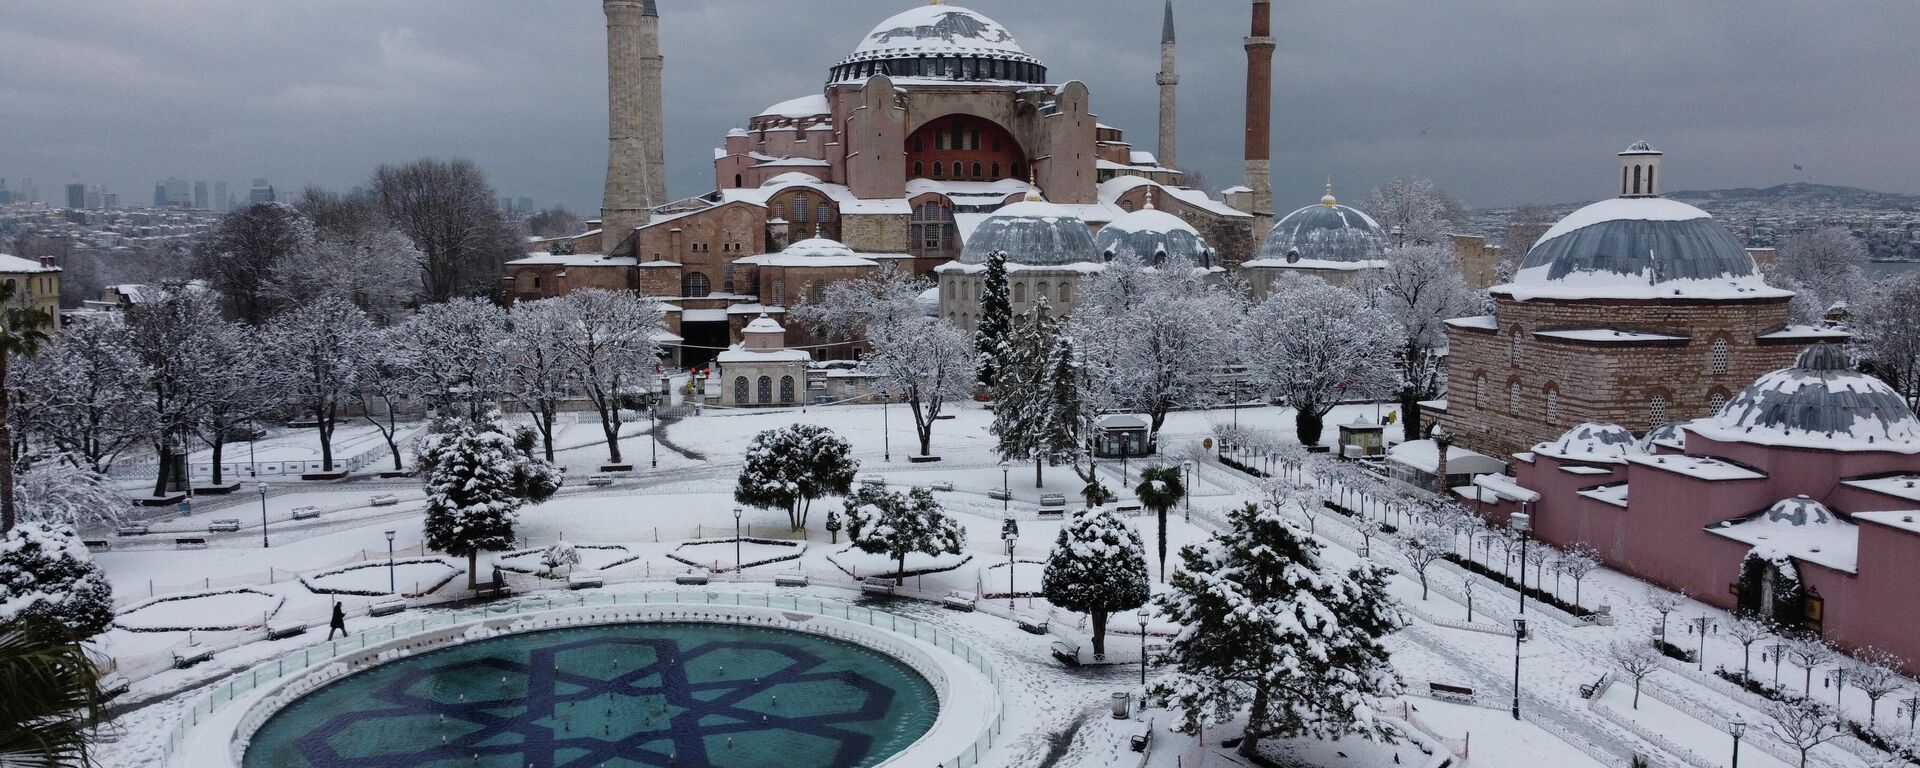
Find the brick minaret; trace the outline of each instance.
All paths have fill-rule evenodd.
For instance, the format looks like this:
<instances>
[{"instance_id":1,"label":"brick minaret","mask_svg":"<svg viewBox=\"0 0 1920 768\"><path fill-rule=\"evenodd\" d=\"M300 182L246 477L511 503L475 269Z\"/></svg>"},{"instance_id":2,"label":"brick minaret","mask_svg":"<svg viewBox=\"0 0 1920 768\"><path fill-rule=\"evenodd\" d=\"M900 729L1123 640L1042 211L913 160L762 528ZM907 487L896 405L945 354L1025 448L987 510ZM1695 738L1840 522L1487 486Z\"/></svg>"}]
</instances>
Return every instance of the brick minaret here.
<instances>
[{"instance_id":1,"label":"brick minaret","mask_svg":"<svg viewBox=\"0 0 1920 768\"><path fill-rule=\"evenodd\" d=\"M1175 27L1172 0L1166 1L1161 48L1161 68L1156 79L1159 89L1159 134L1157 158L1163 167L1177 167L1177 109L1176 92L1179 79L1176 69Z\"/></svg>"},{"instance_id":2,"label":"brick minaret","mask_svg":"<svg viewBox=\"0 0 1920 768\"><path fill-rule=\"evenodd\" d=\"M1264 237L1273 222L1270 160L1272 96L1272 60L1276 44L1271 34L1271 0L1252 0L1252 20L1251 35L1245 39L1248 66L1247 77L1245 164L1245 184L1251 191L1256 238Z\"/></svg>"},{"instance_id":3,"label":"brick minaret","mask_svg":"<svg viewBox=\"0 0 1920 768\"><path fill-rule=\"evenodd\" d=\"M659 52L658 15L654 0L602 0L607 22L610 144L603 209L603 250L612 251L637 227L648 222L651 207L666 203L664 149L662 141L662 58Z\"/></svg>"}]
</instances>

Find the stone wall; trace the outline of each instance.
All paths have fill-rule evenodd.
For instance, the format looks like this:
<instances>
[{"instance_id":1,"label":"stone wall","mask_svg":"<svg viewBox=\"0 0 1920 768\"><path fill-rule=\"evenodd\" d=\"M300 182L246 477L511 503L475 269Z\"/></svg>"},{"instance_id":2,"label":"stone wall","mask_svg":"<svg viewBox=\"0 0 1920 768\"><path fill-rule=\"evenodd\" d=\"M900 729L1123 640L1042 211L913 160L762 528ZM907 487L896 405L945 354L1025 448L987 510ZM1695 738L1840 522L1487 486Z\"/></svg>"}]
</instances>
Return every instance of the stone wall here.
<instances>
[{"instance_id":1,"label":"stone wall","mask_svg":"<svg viewBox=\"0 0 1920 768\"><path fill-rule=\"evenodd\" d=\"M872 253L905 253L909 251L909 240L908 236L909 216L900 214L864 215L844 215L841 221L842 242L857 252Z\"/></svg>"}]
</instances>

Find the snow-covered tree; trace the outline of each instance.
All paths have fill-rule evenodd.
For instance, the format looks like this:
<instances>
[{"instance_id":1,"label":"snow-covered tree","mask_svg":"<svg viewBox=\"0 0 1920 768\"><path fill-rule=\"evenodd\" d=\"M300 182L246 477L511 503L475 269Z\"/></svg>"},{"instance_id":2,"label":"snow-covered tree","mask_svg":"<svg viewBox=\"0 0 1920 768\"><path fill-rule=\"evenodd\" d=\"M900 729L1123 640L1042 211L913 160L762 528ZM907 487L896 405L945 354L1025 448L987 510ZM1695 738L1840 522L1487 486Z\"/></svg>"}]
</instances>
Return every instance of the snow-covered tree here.
<instances>
[{"instance_id":1,"label":"snow-covered tree","mask_svg":"<svg viewBox=\"0 0 1920 768\"><path fill-rule=\"evenodd\" d=\"M886 392L904 397L914 417L920 453L930 456L933 429L947 402L967 396L977 375L971 340L965 332L942 320L916 316L899 322L875 322L869 326L874 352L865 360Z\"/></svg>"},{"instance_id":2,"label":"snow-covered tree","mask_svg":"<svg viewBox=\"0 0 1920 768\"><path fill-rule=\"evenodd\" d=\"M1776 259L1768 273L1769 282L1797 292L1792 307L1795 322L1819 323L1834 309L1852 309L1866 293L1868 286L1864 271L1870 256L1867 246L1844 227L1825 227L1792 236L1780 244Z\"/></svg>"},{"instance_id":3,"label":"snow-covered tree","mask_svg":"<svg viewBox=\"0 0 1920 768\"><path fill-rule=\"evenodd\" d=\"M1803 669L1805 676L1802 696L1811 696L1811 678L1814 670L1839 658L1839 653L1817 635L1810 633L1800 633L1788 638L1785 655L1794 666Z\"/></svg>"},{"instance_id":4,"label":"snow-covered tree","mask_svg":"<svg viewBox=\"0 0 1920 768\"><path fill-rule=\"evenodd\" d=\"M1448 232L1457 229L1466 219L1468 212L1465 206L1427 178L1393 178L1370 193L1365 208L1392 240L1389 245L1395 249L1411 245L1444 243Z\"/></svg>"},{"instance_id":5,"label":"snow-covered tree","mask_svg":"<svg viewBox=\"0 0 1920 768\"><path fill-rule=\"evenodd\" d=\"M1467 284L1458 256L1450 243L1401 247L1389 253L1385 269L1364 274L1355 285L1371 304L1396 320L1404 338L1399 350L1399 401L1405 440L1419 440L1425 435L1419 402L1440 397L1445 387L1445 368L1442 357L1447 344L1445 320L1476 314L1482 307L1479 295Z\"/></svg>"},{"instance_id":6,"label":"snow-covered tree","mask_svg":"<svg viewBox=\"0 0 1920 768\"><path fill-rule=\"evenodd\" d=\"M1905 398L1910 408L1920 409L1920 272L1906 272L1873 286L1852 319L1855 336L1854 352L1861 358L1862 368L1885 381Z\"/></svg>"},{"instance_id":7,"label":"snow-covered tree","mask_svg":"<svg viewBox=\"0 0 1920 768\"><path fill-rule=\"evenodd\" d=\"M1593 546L1583 543L1577 543L1567 549L1560 557L1559 566L1561 571L1574 580L1576 592L1574 604L1580 605L1580 592L1583 579L1603 564L1600 554Z\"/></svg>"},{"instance_id":8,"label":"snow-covered tree","mask_svg":"<svg viewBox=\"0 0 1920 768\"><path fill-rule=\"evenodd\" d=\"M894 330L923 317L918 297L931 286L924 280L911 278L889 262L876 271L855 279L836 282L826 287L820 301L806 301L791 310L793 319L814 329L823 337L855 341L865 338L877 349L879 345L871 341L876 328Z\"/></svg>"},{"instance_id":9,"label":"snow-covered tree","mask_svg":"<svg viewBox=\"0 0 1920 768\"><path fill-rule=\"evenodd\" d=\"M352 400L365 375L374 328L364 312L342 298L326 298L291 310L270 322L265 331L268 365L284 403L306 410L314 420L321 449L323 471L333 472L334 460L332 439L341 406Z\"/></svg>"},{"instance_id":10,"label":"snow-covered tree","mask_svg":"<svg viewBox=\"0 0 1920 768\"><path fill-rule=\"evenodd\" d=\"M199 275L206 279L214 294L224 302L228 316L250 325L260 326L286 307L274 286L282 274L307 268L302 261L314 243L315 231L312 222L293 206L282 203L255 203L226 214L209 239L196 248Z\"/></svg>"},{"instance_id":11,"label":"snow-covered tree","mask_svg":"<svg viewBox=\"0 0 1920 768\"><path fill-rule=\"evenodd\" d=\"M657 337L664 329L664 310L659 302L640 298L631 292L590 289L573 292L558 300L569 332L560 338L564 364L572 368L577 383L598 414L608 448L609 464L623 464L619 440L624 418L621 407L623 397L646 392L661 352Z\"/></svg>"},{"instance_id":12,"label":"snow-covered tree","mask_svg":"<svg viewBox=\"0 0 1920 768\"><path fill-rule=\"evenodd\" d=\"M22 522L0 536L0 624L18 619L43 619L58 623L76 639L86 639L106 630L114 618L112 590L103 572L94 562L70 526L42 522Z\"/></svg>"},{"instance_id":13,"label":"snow-covered tree","mask_svg":"<svg viewBox=\"0 0 1920 768\"><path fill-rule=\"evenodd\" d=\"M812 502L824 496L849 494L860 464L851 455L851 446L846 440L825 427L808 424L795 424L758 433L749 446L734 492L735 502L764 509L782 509L788 512L792 531L804 531Z\"/></svg>"},{"instance_id":14,"label":"snow-covered tree","mask_svg":"<svg viewBox=\"0 0 1920 768\"><path fill-rule=\"evenodd\" d=\"M1112 510L1091 507L1077 512L1061 527L1043 573L1042 593L1050 603L1066 610L1087 613L1092 622L1092 648L1096 659L1104 657L1107 619L1111 614L1135 609L1146 604L1150 594L1150 577L1142 543L1138 534Z\"/></svg>"},{"instance_id":15,"label":"snow-covered tree","mask_svg":"<svg viewBox=\"0 0 1920 768\"><path fill-rule=\"evenodd\" d=\"M15 507L20 521L44 523L77 528L90 525L119 526L129 509L129 499L104 476L86 467L63 461L47 461L19 473L14 486Z\"/></svg>"},{"instance_id":16,"label":"snow-covered tree","mask_svg":"<svg viewBox=\"0 0 1920 768\"><path fill-rule=\"evenodd\" d=\"M549 575L557 575L560 568L565 567L570 571L582 561L576 546L564 541L560 541L546 548L541 555L541 563Z\"/></svg>"},{"instance_id":17,"label":"snow-covered tree","mask_svg":"<svg viewBox=\"0 0 1920 768\"><path fill-rule=\"evenodd\" d=\"M38 356L13 360L20 371L17 412L27 430L51 442L64 458L81 462L94 472L106 473L120 454L147 433L149 421L142 409L146 372L141 365L126 324L116 315L73 318Z\"/></svg>"},{"instance_id":18,"label":"snow-covered tree","mask_svg":"<svg viewBox=\"0 0 1920 768\"><path fill-rule=\"evenodd\" d=\"M1665 643L1668 637L1667 630L1668 620L1671 614L1686 603L1688 596L1684 590L1678 593L1668 592L1660 587L1648 586L1645 591L1645 597L1648 607L1660 615L1660 620L1657 633L1658 640ZM1510 532L1512 530L1503 528L1498 530Z\"/></svg>"},{"instance_id":19,"label":"snow-covered tree","mask_svg":"<svg viewBox=\"0 0 1920 768\"><path fill-rule=\"evenodd\" d=\"M980 384L994 387L1000 358L1005 355L1012 331L1013 316L1011 305L1007 265L1008 255L1002 250L988 255L985 268L983 289L980 297L981 313L975 337Z\"/></svg>"},{"instance_id":20,"label":"snow-covered tree","mask_svg":"<svg viewBox=\"0 0 1920 768\"><path fill-rule=\"evenodd\" d=\"M1392 668L1382 639L1406 623L1385 588L1388 572L1363 559L1345 574L1330 569L1320 560L1321 544L1270 508L1252 504L1229 513L1228 527L1201 544L1181 548L1184 567L1171 578L1172 590L1156 598L1163 614L1182 627L1164 657L1177 671L1156 688L1184 718L1187 728L1231 721L1244 712L1247 723L1240 754L1254 755L1263 738L1309 736L1327 739L1350 735L1391 740L1391 729L1374 717L1381 701L1399 695L1402 685Z\"/></svg>"},{"instance_id":21,"label":"snow-covered tree","mask_svg":"<svg viewBox=\"0 0 1920 768\"><path fill-rule=\"evenodd\" d=\"M422 380L411 356L417 351L402 338L410 331L406 325L377 328L368 343L365 361L366 371L355 391L360 406L361 418L376 429L388 447L393 469L397 472L404 470L404 458L400 447L401 413L406 403L420 398Z\"/></svg>"},{"instance_id":22,"label":"snow-covered tree","mask_svg":"<svg viewBox=\"0 0 1920 768\"><path fill-rule=\"evenodd\" d=\"M323 231L303 254L299 267L280 270L269 278L266 293L282 306L295 306L326 297L345 298L384 326L398 321L420 291L424 256L405 234L384 226L354 228L348 231Z\"/></svg>"},{"instance_id":23,"label":"snow-covered tree","mask_svg":"<svg viewBox=\"0 0 1920 768\"><path fill-rule=\"evenodd\" d=\"M1253 351L1247 356L1257 381L1263 381L1294 410L1298 437L1302 445L1318 445L1327 413L1349 396L1362 393L1383 393L1398 382L1393 361L1405 338L1393 316L1369 306L1354 292L1330 285L1319 278L1290 273L1275 281L1268 299L1251 311L1248 334Z\"/></svg>"},{"instance_id":24,"label":"snow-covered tree","mask_svg":"<svg viewBox=\"0 0 1920 768\"><path fill-rule=\"evenodd\" d=\"M29 306L14 300L19 283L10 280L0 284L0 534L10 530L16 522L17 511L14 506L15 485L13 448L15 443L12 384L9 379L15 357L27 358L36 355L50 337L55 321L52 314L41 308Z\"/></svg>"},{"instance_id":25,"label":"snow-covered tree","mask_svg":"<svg viewBox=\"0 0 1920 768\"><path fill-rule=\"evenodd\" d=\"M1123 408L1148 415L1151 436L1156 436L1173 409L1201 407L1240 393L1223 392L1219 377L1224 365L1240 357L1239 319L1245 315L1244 303L1237 291L1208 284L1204 273L1185 260L1174 259L1158 267L1147 267L1131 255L1108 262L1105 270L1087 285L1068 332L1082 344L1082 361L1088 368L1089 396L1101 410Z\"/></svg>"},{"instance_id":26,"label":"snow-covered tree","mask_svg":"<svg viewBox=\"0 0 1920 768\"><path fill-rule=\"evenodd\" d=\"M1742 680L1751 680L1751 649L1754 643L1772 637L1775 633L1775 628L1771 623L1759 618L1737 615L1727 624L1726 633L1743 647L1743 659Z\"/></svg>"},{"instance_id":27,"label":"snow-covered tree","mask_svg":"<svg viewBox=\"0 0 1920 768\"><path fill-rule=\"evenodd\" d=\"M1870 699L1870 727L1877 719L1877 701L1900 690L1905 682L1898 671L1904 664L1904 659L1896 654L1873 647L1868 647L1856 652L1854 661L1845 678Z\"/></svg>"},{"instance_id":28,"label":"snow-covered tree","mask_svg":"<svg viewBox=\"0 0 1920 768\"><path fill-rule=\"evenodd\" d=\"M1609 655L1616 667L1633 681L1634 693L1632 708L1637 709L1640 693L1641 684L1644 678L1660 668L1661 653L1651 643L1643 641L1616 641L1609 647Z\"/></svg>"},{"instance_id":29,"label":"snow-covered tree","mask_svg":"<svg viewBox=\"0 0 1920 768\"><path fill-rule=\"evenodd\" d=\"M507 335L507 312L489 301L475 298L457 298L446 302L424 306L405 323L402 332L388 336L397 353L393 359L409 365L419 393L433 409L459 408L470 418L478 419L500 400L504 387L501 347Z\"/></svg>"},{"instance_id":30,"label":"snow-covered tree","mask_svg":"<svg viewBox=\"0 0 1920 768\"><path fill-rule=\"evenodd\" d=\"M158 461L152 496L163 497L171 485L190 482L176 470L175 457L192 453L188 440L204 418L206 401L215 389L227 389L230 373L222 356L237 346L241 335L230 330L222 319L214 296L199 290L159 288L144 301L128 306L123 313L138 364L145 372L141 410L148 421L147 435Z\"/></svg>"},{"instance_id":31,"label":"snow-covered tree","mask_svg":"<svg viewBox=\"0 0 1920 768\"><path fill-rule=\"evenodd\" d=\"M1168 526L1168 512L1187 495L1188 491L1183 481L1181 467L1174 465L1147 467L1140 472L1141 479L1135 490L1136 496L1145 507L1153 511L1157 518L1157 551L1160 579L1164 582L1167 556Z\"/></svg>"},{"instance_id":32,"label":"snow-covered tree","mask_svg":"<svg viewBox=\"0 0 1920 768\"><path fill-rule=\"evenodd\" d=\"M203 327L196 342L202 358L214 361L214 368L201 372L198 379L199 418L192 431L211 451L211 484L217 486L226 483L223 467L226 447L231 434L243 424L248 424L249 440L253 421L273 404L272 377L266 370L266 349L254 329L235 322L216 320Z\"/></svg>"},{"instance_id":33,"label":"snow-covered tree","mask_svg":"<svg viewBox=\"0 0 1920 768\"><path fill-rule=\"evenodd\" d=\"M1086 419L1081 398L1081 372L1074 338L1063 334L1063 323L1051 314L1044 300L1031 313L1022 317L1000 356L992 389L993 430L997 451L1003 460L1033 461L1035 469L1035 488L1043 485L1043 465L1050 459L1079 456Z\"/></svg>"},{"instance_id":34,"label":"snow-covered tree","mask_svg":"<svg viewBox=\"0 0 1920 768\"><path fill-rule=\"evenodd\" d=\"M1422 525L1411 531L1402 542L1402 554L1419 577L1422 589L1422 601L1428 598L1428 571L1430 567L1450 553L1452 546L1452 535L1442 529L1428 525Z\"/></svg>"},{"instance_id":35,"label":"snow-covered tree","mask_svg":"<svg viewBox=\"0 0 1920 768\"><path fill-rule=\"evenodd\" d=\"M514 526L519 510L528 503L519 486L518 471L519 458L508 436L498 431L480 429L458 422L452 431L436 435L423 446L422 456L427 496L425 515L426 546L468 560L469 570L468 589L477 588L477 559L479 552L508 550L514 545Z\"/></svg>"},{"instance_id":36,"label":"snow-covered tree","mask_svg":"<svg viewBox=\"0 0 1920 768\"><path fill-rule=\"evenodd\" d=\"M1806 768L1809 754L1814 748L1845 735L1847 730L1839 714L1825 706L1807 698L1772 701L1767 707L1768 720L1763 724L1768 732L1796 750L1799 756L1798 768Z\"/></svg>"},{"instance_id":37,"label":"snow-covered tree","mask_svg":"<svg viewBox=\"0 0 1920 768\"><path fill-rule=\"evenodd\" d=\"M530 415L539 434L545 459L554 461L554 432L561 403L571 394L574 372L565 353L566 341L572 333L570 305L555 298L516 304L508 316L508 330L501 347L506 393Z\"/></svg>"},{"instance_id":38,"label":"snow-covered tree","mask_svg":"<svg viewBox=\"0 0 1920 768\"><path fill-rule=\"evenodd\" d=\"M929 489L915 486L905 495L876 488L864 488L846 501L846 516L850 545L864 552L889 556L897 563L896 584L903 584L907 556L916 552L930 555L960 554L965 542L965 528L944 511Z\"/></svg>"}]
</instances>

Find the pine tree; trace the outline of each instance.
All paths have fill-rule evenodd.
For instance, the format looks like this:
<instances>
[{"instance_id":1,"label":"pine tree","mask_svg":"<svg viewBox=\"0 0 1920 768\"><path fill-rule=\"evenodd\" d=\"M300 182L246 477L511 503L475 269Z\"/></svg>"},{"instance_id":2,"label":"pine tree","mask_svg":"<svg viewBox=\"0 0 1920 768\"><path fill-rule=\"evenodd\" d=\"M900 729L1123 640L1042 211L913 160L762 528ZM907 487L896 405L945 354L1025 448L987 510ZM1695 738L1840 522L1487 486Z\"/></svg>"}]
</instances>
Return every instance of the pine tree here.
<instances>
[{"instance_id":1,"label":"pine tree","mask_svg":"<svg viewBox=\"0 0 1920 768\"><path fill-rule=\"evenodd\" d=\"M1104 657L1106 622L1112 613L1135 609L1145 604L1149 596L1149 573L1142 543L1137 533L1112 511L1102 508L1088 508L1078 512L1061 528L1044 571L1043 592L1047 600L1065 610L1088 613L1093 623L1092 646L1096 658Z\"/></svg>"},{"instance_id":2,"label":"pine tree","mask_svg":"<svg viewBox=\"0 0 1920 768\"><path fill-rule=\"evenodd\" d=\"M467 424L457 424L451 432L437 436L422 453L431 455L426 471L427 500L425 529L428 548L467 558L469 566L469 589L477 588L477 555L484 551L505 551L514 545L514 524L519 510L529 501L522 493L521 461L506 435L496 431L476 429Z\"/></svg>"},{"instance_id":3,"label":"pine tree","mask_svg":"<svg viewBox=\"0 0 1920 768\"><path fill-rule=\"evenodd\" d=\"M907 557L911 553L940 554L960 554L965 541L965 528L944 512L928 488L914 487L906 495L877 489L864 489L847 501L846 513L850 544L864 552L889 555L897 563L895 584L903 584Z\"/></svg>"},{"instance_id":4,"label":"pine tree","mask_svg":"<svg viewBox=\"0 0 1920 768\"><path fill-rule=\"evenodd\" d=\"M1051 315L1044 299L1013 331L992 389L995 420L992 429L1000 456L1007 460L1032 460L1035 465L1035 487L1043 485L1043 464L1047 458L1078 455L1082 439L1084 418L1080 387L1080 370L1075 358L1073 339L1063 334L1063 322Z\"/></svg>"},{"instance_id":5,"label":"pine tree","mask_svg":"<svg viewBox=\"0 0 1920 768\"><path fill-rule=\"evenodd\" d=\"M858 472L859 462L851 457L851 446L846 440L824 427L807 424L797 424L758 433L748 448L745 463L737 480L734 496L736 502L755 507L787 510L792 530L804 532L812 501L827 495L847 495Z\"/></svg>"},{"instance_id":6,"label":"pine tree","mask_svg":"<svg viewBox=\"0 0 1920 768\"><path fill-rule=\"evenodd\" d=\"M976 335L976 349L979 356L979 377L982 384L990 387L995 385L1002 357L1006 354L1007 346L1012 329L1012 313L1007 272L1007 254L1002 250L988 255L981 299L981 314Z\"/></svg>"},{"instance_id":7,"label":"pine tree","mask_svg":"<svg viewBox=\"0 0 1920 768\"><path fill-rule=\"evenodd\" d=\"M1182 548L1183 567L1169 581L1174 590L1157 598L1162 612L1182 628L1165 657L1176 665L1176 673L1155 688L1185 717L1187 728L1229 721L1245 710L1248 721L1240 753L1253 756L1261 738L1310 736L1327 739L1348 735L1390 739L1388 726L1374 719L1378 701L1398 695L1402 685L1392 670L1382 638L1406 623L1384 588L1389 572L1363 560L1344 575L1329 571L1319 560L1320 544L1275 511L1251 504L1230 514L1229 527L1202 544Z\"/></svg>"},{"instance_id":8,"label":"pine tree","mask_svg":"<svg viewBox=\"0 0 1920 768\"><path fill-rule=\"evenodd\" d=\"M43 522L23 522L0 536L0 622L43 620L63 628L76 641L104 632L114 620L112 590L102 570L95 564L71 527Z\"/></svg>"}]
</instances>

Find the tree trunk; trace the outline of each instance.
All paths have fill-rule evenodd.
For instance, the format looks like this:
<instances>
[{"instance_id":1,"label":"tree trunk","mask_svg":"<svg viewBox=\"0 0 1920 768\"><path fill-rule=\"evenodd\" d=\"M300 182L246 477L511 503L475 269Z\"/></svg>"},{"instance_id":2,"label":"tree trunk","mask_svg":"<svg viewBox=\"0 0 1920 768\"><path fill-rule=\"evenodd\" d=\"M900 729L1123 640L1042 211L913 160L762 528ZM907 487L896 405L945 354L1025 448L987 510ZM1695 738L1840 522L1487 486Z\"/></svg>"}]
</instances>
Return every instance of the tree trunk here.
<instances>
[{"instance_id":1,"label":"tree trunk","mask_svg":"<svg viewBox=\"0 0 1920 768\"><path fill-rule=\"evenodd\" d=\"M1043 488L1042 469L1042 458L1038 456L1034 457L1035 479L1035 485L1036 489Z\"/></svg>"},{"instance_id":2,"label":"tree trunk","mask_svg":"<svg viewBox=\"0 0 1920 768\"><path fill-rule=\"evenodd\" d=\"M215 486L222 485L223 481L222 465L225 441L225 428L219 428L211 448L212 449L211 484Z\"/></svg>"},{"instance_id":3,"label":"tree trunk","mask_svg":"<svg viewBox=\"0 0 1920 768\"><path fill-rule=\"evenodd\" d=\"M1268 704L1268 692L1265 685L1258 685L1250 708L1247 725L1237 752L1244 757L1253 758L1257 756L1260 731L1264 724L1265 718L1264 714Z\"/></svg>"},{"instance_id":4,"label":"tree trunk","mask_svg":"<svg viewBox=\"0 0 1920 768\"><path fill-rule=\"evenodd\" d=\"M617 418L617 403L600 407L599 411L604 434L608 442L609 454L609 464L623 464L619 441L619 424Z\"/></svg>"},{"instance_id":5,"label":"tree trunk","mask_svg":"<svg viewBox=\"0 0 1920 768\"><path fill-rule=\"evenodd\" d=\"M164 433L155 445L158 458L158 470L156 479L151 496L157 498L164 497L166 493L166 488L172 469L171 465L173 456L170 443Z\"/></svg>"},{"instance_id":6,"label":"tree trunk","mask_svg":"<svg viewBox=\"0 0 1920 768\"><path fill-rule=\"evenodd\" d=\"M478 589L477 574L477 551L469 553L468 557L469 569L468 573L469 577L468 587L469 591L475 591Z\"/></svg>"},{"instance_id":7,"label":"tree trunk","mask_svg":"<svg viewBox=\"0 0 1920 768\"><path fill-rule=\"evenodd\" d=\"M550 463L554 462L555 458L554 437L553 437L557 408L553 402L549 400L539 403L539 412L545 460Z\"/></svg>"},{"instance_id":8,"label":"tree trunk","mask_svg":"<svg viewBox=\"0 0 1920 768\"><path fill-rule=\"evenodd\" d=\"M1424 567L1420 569L1420 575L1422 590L1422 600L1425 601L1428 599L1428 584L1426 570Z\"/></svg>"},{"instance_id":9,"label":"tree trunk","mask_svg":"<svg viewBox=\"0 0 1920 768\"><path fill-rule=\"evenodd\" d=\"M1168 510L1164 508L1156 509L1158 520L1158 538L1159 574L1160 581L1165 582L1165 568L1167 557L1168 523Z\"/></svg>"},{"instance_id":10,"label":"tree trunk","mask_svg":"<svg viewBox=\"0 0 1920 768\"><path fill-rule=\"evenodd\" d=\"M1401 413L1403 429L1403 439L1410 442L1422 439L1423 413L1418 399L1413 392L1403 392L1400 399Z\"/></svg>"},{"instance_id":11,"label":"tree trunk","mask_svg":"<svg viewBox=\"0 0 1920 768\"><path fill-rule=\"evenodd\" d=\"M1093 624L1092 642L1094 655L1097 660L1104 658L1105 650L1105 634L1108 615L1106 611L1096 611L1089 613Z\"/></svg>"},{"instance_id":12,"label":"tree trunk","mask_svg":"<svg viewBox=\"0 0 1920 768\"><path fill-rule=\"evenodd\" d=\"M331 472L333 467L333 454L331 440L333 429L333 409L325 404L315 409L316 426L322 450L323 464L323 471Z\"/></svg>"},{"instance_id":13,"label":"tree trunk","mask_svg":"<svg viewBox=\"0 0 1920 768\"><path fill-rule=\"evenodd\" d=\"M937 419L940 408L937 402L928 403L923 416L921 400L916 396L909 402L915 417L921 456L931 456L931 437L934 423Z\"/></svg>"},{"instance_id":14,"label":"tree trunk","mask_svg":"<svg viewBox=\"0 0 1920 768\"><path fill-rule=\"evenodd\" d=\"M898 553L897 562L896 579L895 586L904 586L906 550L903 550Z\"/></svg>"},{"instance_id":15,"label":"tree trunk","mask_svg":"<svg viewBox=\"0 0 1920 768\"><path fill-rule=\"evenodd\" d=\"M1637 707L1640 696L1640 678L1636 677L1634 687L1634 696L1632 706L1633 709L1637 710Z\"/></svg>"},{"instance_id":16,"label":"tree trunk","mask_svg":"<svg viewBox=\"0 0 1920 768\"><path fill-rule=\"evenodd\" d=\"M8 368L6 356L0 354L0 535L9 531L16 525L14 460L13 449L13 432L11 422L11 392L7 387Z\"/></svg>"}]
</instances>

